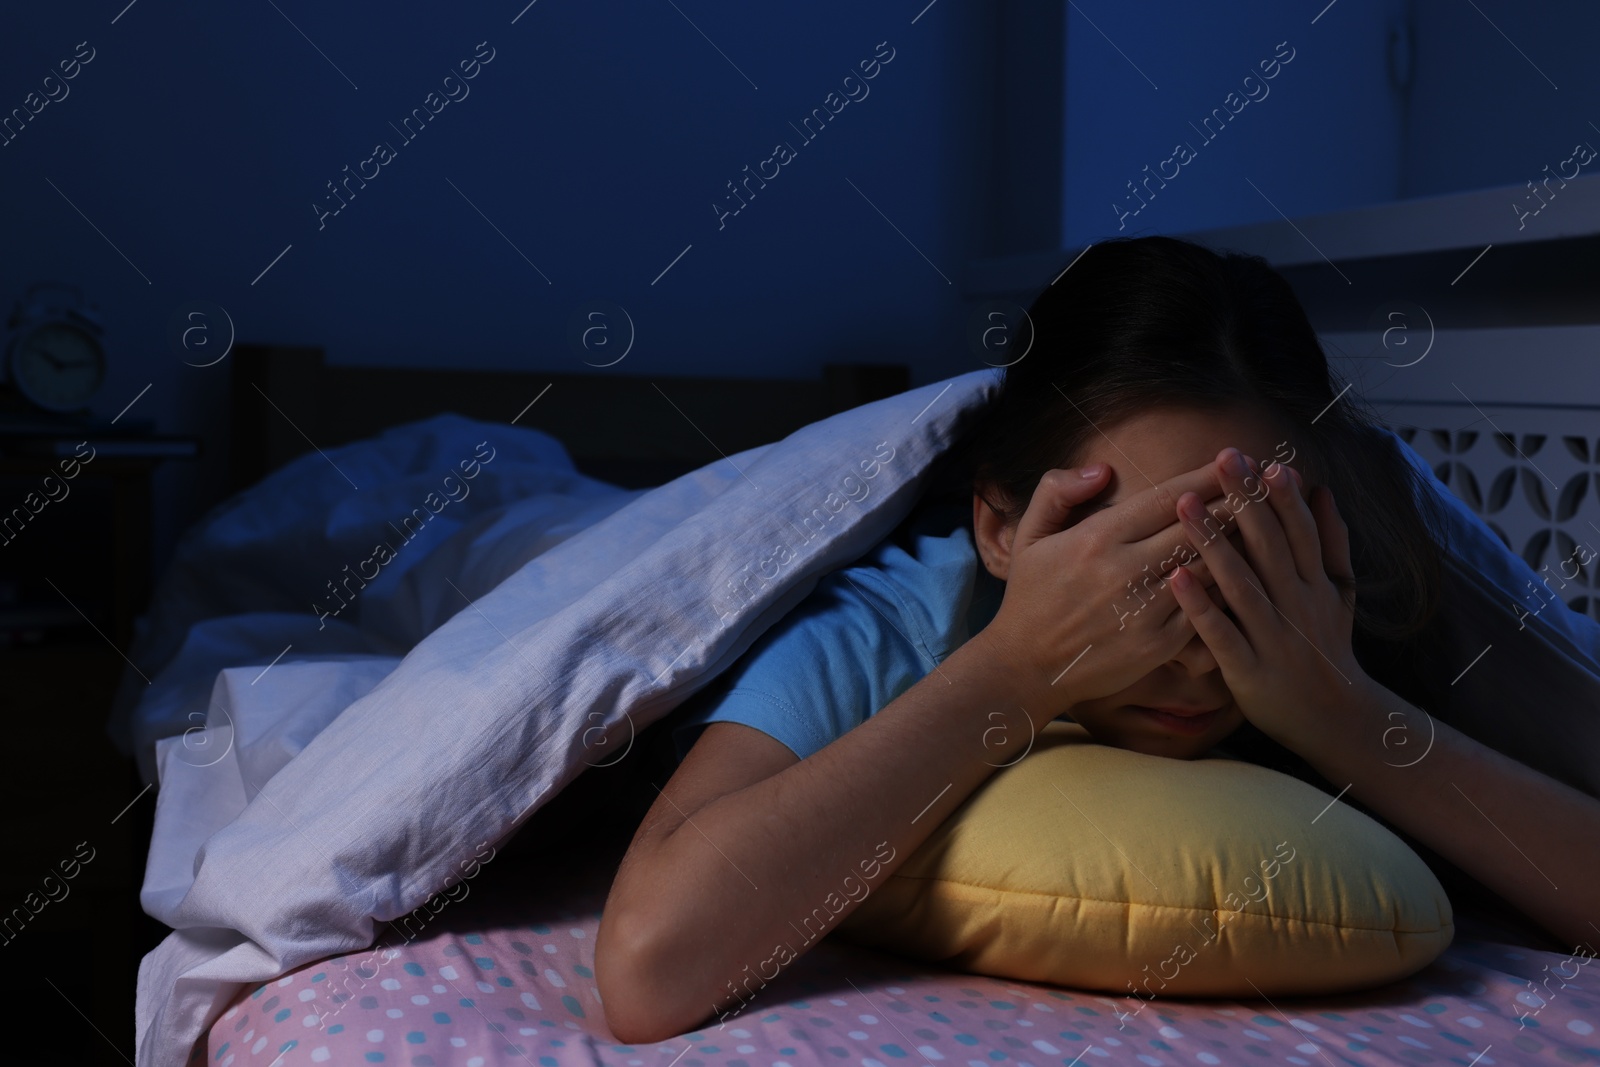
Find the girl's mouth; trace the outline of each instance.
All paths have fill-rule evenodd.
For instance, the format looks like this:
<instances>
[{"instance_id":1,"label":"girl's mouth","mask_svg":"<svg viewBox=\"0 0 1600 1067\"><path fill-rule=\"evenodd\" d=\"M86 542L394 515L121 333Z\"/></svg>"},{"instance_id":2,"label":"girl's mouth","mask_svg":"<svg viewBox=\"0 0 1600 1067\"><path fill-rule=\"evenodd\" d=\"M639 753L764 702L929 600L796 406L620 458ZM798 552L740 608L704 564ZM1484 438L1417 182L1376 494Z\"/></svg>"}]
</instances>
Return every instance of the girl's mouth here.
<instances>
[{"instance_id":1,"label":"girl's mouth","mask_svg":"<svg viewBox=\"0 0 1600 1067\"><path fill-rule=\"evenodd\" d=\"M1197 710L1177 708L1152 708L1141 706L1131 706L1133 710L1164 729L1188 735L1202 734L1216 722L1224 709Z\"/></svg>"}]
</instances>

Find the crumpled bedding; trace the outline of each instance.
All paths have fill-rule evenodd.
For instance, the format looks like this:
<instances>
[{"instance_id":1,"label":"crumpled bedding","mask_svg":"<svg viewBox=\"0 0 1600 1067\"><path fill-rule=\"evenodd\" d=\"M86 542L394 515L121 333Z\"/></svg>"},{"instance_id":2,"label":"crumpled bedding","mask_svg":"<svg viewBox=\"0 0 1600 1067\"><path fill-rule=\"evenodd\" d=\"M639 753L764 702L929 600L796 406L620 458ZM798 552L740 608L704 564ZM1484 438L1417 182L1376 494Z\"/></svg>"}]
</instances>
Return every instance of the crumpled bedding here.
<instances>
[{"instance_id":1,"label":"crumpled bedding","mask_svg":"<svg viewBox=\"0 0 1600 1067\"><path fill-rule=\"evenodd\" d=\"M299 459L212 512L185 537L132 656L150 680L129 679L110 729L160 787L142 906L175 930L140 963L135 1042L140 1066L178 1062L243 985L275 977L306 961L371 944L376 924L407 914L459 877L458 863L509 834L548 799L713 678L809 592L819 576L857 558L888 534L916 501L924 473L997 380L981 370L845 412L647 491L623 491L577 474L559 443L539 432L443 416Z\"/></svg>"}]
</instances>

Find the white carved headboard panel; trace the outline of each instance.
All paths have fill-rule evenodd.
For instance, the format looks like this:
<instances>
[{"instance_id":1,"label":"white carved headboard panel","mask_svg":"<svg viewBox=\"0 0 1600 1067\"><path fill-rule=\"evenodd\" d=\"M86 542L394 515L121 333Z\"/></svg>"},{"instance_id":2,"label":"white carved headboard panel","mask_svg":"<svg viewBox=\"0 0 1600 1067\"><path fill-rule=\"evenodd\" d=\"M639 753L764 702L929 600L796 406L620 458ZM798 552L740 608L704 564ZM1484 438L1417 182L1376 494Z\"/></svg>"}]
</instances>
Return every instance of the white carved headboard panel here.
<instances>
[{"instance_id":1,"label":"white carved headboard panel","mask_svg":"<svg viewBox=\"0 0 1600 1067\"><path fill-rule=\"evenodd\" d=\"M1531 610L1558 597L1574 610L1600 620L1600 485L1600 408L1436 403L1381 403L1374 405L1387 425L1427 461L1441 481L1542 577L1548 589L1528 589L1525 600Z\"/></svg>"}]
</instances>

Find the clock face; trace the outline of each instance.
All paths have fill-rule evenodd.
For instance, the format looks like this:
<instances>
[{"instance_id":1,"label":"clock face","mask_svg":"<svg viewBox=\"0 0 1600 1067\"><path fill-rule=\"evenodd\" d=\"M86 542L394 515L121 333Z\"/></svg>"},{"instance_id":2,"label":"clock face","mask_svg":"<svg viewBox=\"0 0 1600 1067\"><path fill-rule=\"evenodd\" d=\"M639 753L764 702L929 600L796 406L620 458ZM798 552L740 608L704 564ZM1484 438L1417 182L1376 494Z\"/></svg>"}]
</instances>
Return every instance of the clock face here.
<instances>
[{"instance_id":1,"label":"clock face","mask_svg":"<svg viewBox=\"0 0 1600 1067\"><path fill-rule=\"evenodd\" d=\"M19 391L34 404L52 411L71 411L84 408L103 382L106 368L103 350L94 338L73 326L61 323L49 323L26 332L16 339L11 350L10 376Z\"/></svg>"}]
</instances>

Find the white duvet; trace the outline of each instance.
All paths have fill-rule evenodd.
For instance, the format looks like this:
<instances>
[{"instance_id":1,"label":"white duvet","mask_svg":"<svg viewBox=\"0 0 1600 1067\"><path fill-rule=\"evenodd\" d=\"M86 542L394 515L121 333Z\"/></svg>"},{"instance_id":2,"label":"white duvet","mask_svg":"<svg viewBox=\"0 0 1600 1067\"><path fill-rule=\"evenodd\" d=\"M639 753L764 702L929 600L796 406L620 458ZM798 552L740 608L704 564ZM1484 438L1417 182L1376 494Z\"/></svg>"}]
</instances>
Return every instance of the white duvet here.
<instances>
[{"instance_id":1,"label":"white duvet","mask_svg":"<svg viewBox=\"0 0 1600 1067\"><path fill-rule=\"evenodd\" d=\"M141 962L135 1035L139 1067L178 1065L236 992L324 956L370 946L377 926L415 909L580 773L711 680L830 571L866 553L909 512L931 462L999 381L995 371L977 371L840 414L647 491L627 491L578 475L558 442L536 431L442 416L294 462L212 512L184 537L132 653L144 676L128 675L109 729L160 791L141 904L175 931Z\"/></svg>"}]
</instances>

